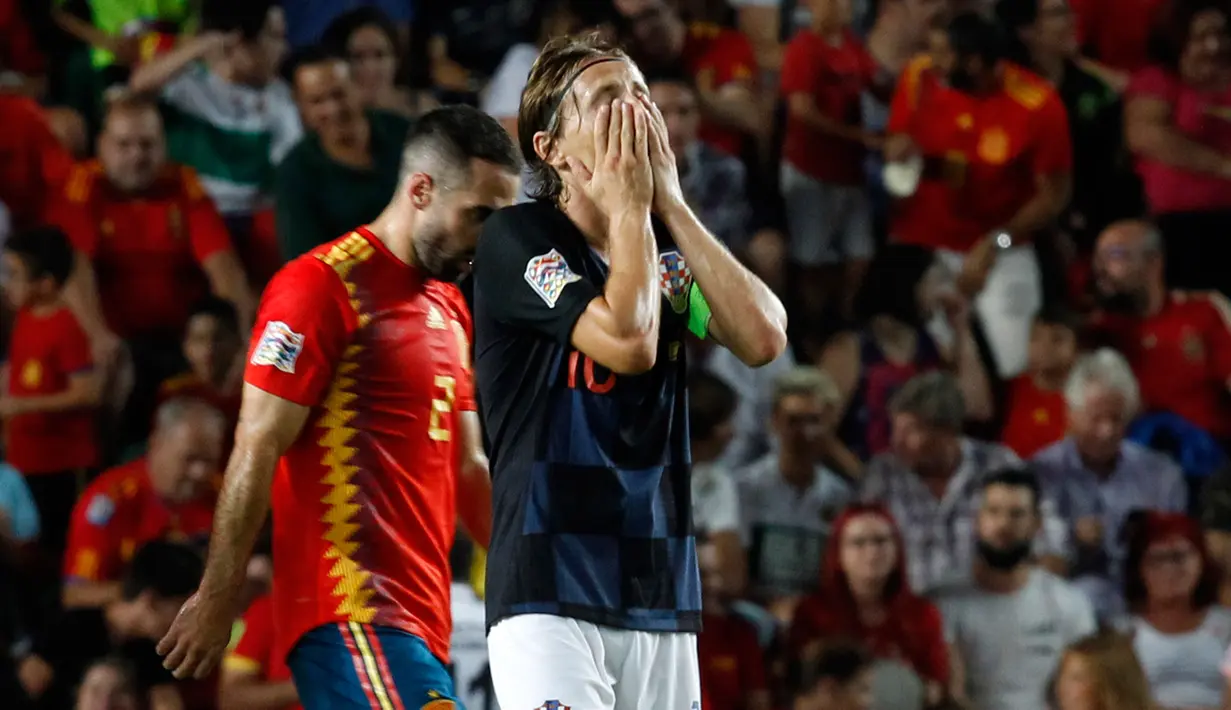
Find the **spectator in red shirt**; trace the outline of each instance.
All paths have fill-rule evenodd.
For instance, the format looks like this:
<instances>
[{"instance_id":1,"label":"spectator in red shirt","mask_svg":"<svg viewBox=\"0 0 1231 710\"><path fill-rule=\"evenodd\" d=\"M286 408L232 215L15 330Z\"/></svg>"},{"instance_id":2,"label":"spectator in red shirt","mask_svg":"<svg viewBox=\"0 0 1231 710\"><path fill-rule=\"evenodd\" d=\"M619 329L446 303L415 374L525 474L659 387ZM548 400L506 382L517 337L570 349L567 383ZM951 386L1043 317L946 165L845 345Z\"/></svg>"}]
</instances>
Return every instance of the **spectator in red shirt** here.
<instances>
[{"instance_id":1,"label":"spectator in red shirt","mask_svg":"<svg viewBox=\"0 0 1231 710\"><path fill-rule=\"evenodd\" d=\"M6 75L6 84L16 83L22 93L37 98L44 90L44 80L45 62L29 25L23 15L22 3L18 0L0 0L0 74Z\"/></svg>"},{"instance_id":2,"label":"spectator in red shirt","mask_svg":"<svg viewBox=\"0 0 1231 710\"><path fill-rule=\"evenodd\" d=\"M884 155L891 165L920 160L918 185L898 184L901 199L895 204L890 236L895 240L939 249L943 260L958 274L957 283L967 297L973 298L1001 377L1012 377L1024 370L1030 325L1042 301L1039 266L1031 242L1037 233L1049 228L1066 205L1071 189L1071 151L1066 110L1053 88L1042 78L1004 59L1007 47L998 26L974 13L957 15L943 31L932 32L932 56L914 59L898 82L891 109Z\"/></svg>"},{"instance_id":3,"label":"spectator in red shirt","mask_svg":"<svg viewBox=\"0 0 1231 710\"><path fill-rule=\"evenodd\" d=\"M870 710L873 706L872 677L873 657L863 646L846 641L837 641L820 645L814 655L796 662L791 681L793 698L790 710Z\"/></svg>"},{"instance_id":4,"label":"spectator in red shirt","mask_svg":"<svg viewBox=\"0 0 1231 710\"><path fill-rule=\"evenodd\" d=\"M300 710L297 693L285 660L274 653L274 636L272 603L270 596L262 596L254 601L236 626L231 646L223 662L218 705L223 708L245 708L249 710Z\"/></svg>"},{"instance_id":5,"label":"spectator in red shirt","mask_svg":"<svg viewBox=\"0 0 1231 710\"><path fill-rule=\"evenodd\" d=\"M54 197L62 186L72 166L72 159L53 133L42 109L35 101L21 95L0 91L0 162L0 200L10 212L13 225L16 229L28 228L42 222Z\"/></svg>"},{"instance_id":6,"label":"spectator in red shirt","mask_svg":"<svg viewBox=\"0 0 1231 710\"><path fill-rule=\"evenodd\" d=\"M616 0L615 6L624 23L639 64L648 71L682 65L692 76L698 91L703 121L700 131L701 140L730 155L740 155L745 135L758 135L764 132L766 122L755 92L756 59L749 40L739 31L705 23L686 24L676 9L665 0Z\"/></svg>"},{"instance_id":7,"label":"spectator in red shirt","mask_svg":"<svg viewBox=\"0 0 1231 710\"><path fill-rule=\"evenodd\" d=\"M1000 440L1021 457L1028 458L1045 447L1065 437L1067 412L1063 390L1077 355L1078 324L1074 315L1062 307L1052 307L1040 312L1035 318L1031 333L1028 354L1027 371L1009 384L1006 419Z\"/></svg>"},{"instance_id":8,"label":"spectator in red shirt","mask_svg":"<svg viewBox=\"0 0 1231 710\"><path fill-rule=\"evenodd\" d=\"M798 31L786 48L782 64L780 89L788 108L780 178L793 258L805 271L798 280L800 304L807 322L819 322L830 297L845 294L841 307L849 317L853 299L873 251L871 203L865 186L864 163L866 149L880 149L881 137L864 129L861 103L864 91L872 88L878 72L874 61L851 29L851 0L812 0L812 26Z\"/></svg>"},{"instance_id":9,"label":"spectator in red shirt","mask_svg":"<svg viewBox=\"0 0 1231 710\"><path fill-rule=\"evenodd\" d=\"M706 710L769 710L771 700L766 679L766 670L756 630L752 625L730 612L729 604L738 592L731 588L724 574L718 549L711 544L700 544L697 551L702 583L703 631L697 636L698 656L702 685L709 703Z\"/></svg>"},{"instance_id":10,"label":"spectator in red shirt","mask_svg":"<svg viewBox=\"0 0 1231 710\"><path fill-rule=\"evenodd\" d=\"M876 504L858 504L849 507L835 522L824 558L820 591L801 602L796 611L789 634L790 647L807 658L814 657L825 640L847 637L865 642L878 658L900 660L912 668L924 682L929 704L936 704L945 696L950 679L949 661L940 614L932 603L912 593L908 585L901 537L893 518L885 508Z\"/></svg>"},{"instance_id":11,"label":"spectator in red shirt","mask_svg":"<svg viewBox=\"0 0 1231 710\"><path fill-rule=\"evenodd\" d=\"M228 429L232 431L237 423L240 404L245 339L241 331L236 310L230 302L210 296L194 307L186 325L182 346L184 358L190 367L187 371L163 381L159 388L158 397L159 404L177 397L191 397L207 401L222 412L230 423Z\"/></svg>"},{"instance_id":12,"label":"spectator in red shirt","mask_svg":"<svg viewBox=\"0 0 1231 710\"><path fill-rule=\"evenodd\" d=\"M1149 411L1169 411L1181 416L1223 441L1231 439L1231 407L1228 403L1228 391L1231 387L1231 304L1218 292L1168 291L1164 277L1164 254L1161 234L1150 225L1136 220L1115 223L1099 237L1094 259L1095 285L1100 306L1089 324L1088 339L1095 345L1109 345L1121 351L1129 361L1140 385L1143 408Z\"/></svg>"},{"instance_id":13,"label":"spectator in red shirt","mask_svg":"<svg viewBox=\"0 0 1231 710\"><path fill-rule=\"evenodd\" d=\"M1167 6L1156 32L1154 64L1135 75L1128 89L1125 113L1127 143L1136 157L1150 210L1155 215L1168 254L1167 281L1173 288L1221 290L1225 294L1231 293L1231 276L1225 266L1231 255L1231 241L1222 236L1231 231L1231 112L1231 30L1227 4L1201 0L1175 0Z\"/></svg>"},{"instance_id":14,"label":"spectator in red shirt","mask_svg":"<svg viewBox=\"0 0 1231 710\"><path fill-rule=\"evenodd\" d=\"M63 233L53 228L43 228L17 233L5 243L3 259L7 278L3 288L10 305L17 310L8 356L6 391L0 398L0 413L5 419L5 455L8 462L24 474L39 511L42 529L39 542L51 561L63 556L66 533L73 506L85 479L85 471L99 463L93 410L100 400L99 378L94 370L88 340L72 312L65 306L61 292L74 264L72 249Z\"/></svg>"},{"instance_id":15,"label":"spectator in red shirt","mask_svg":"<svg viewBox=\"0 0 1231 710\"><path fill-rule=\"evenodd\" d=\"M72 608L101 606L119 597L119 576L136 549L148 542L161 539L204 542L210 534L219 479L226 422L220 411L200 400L181 398L167 402L159 408L147 456L104 472L86 489L73 511L64 566L64 606Z\"/></svg>"},{"instance_id":16,"label":"spectator in red shirt","mask_svg":"<svg viewBox=\"0 0 1231 710\"><path fill-rule=\"evenodd\" d=\"M1165 0L1072 0L1071 4L1077 21L1078 38L1089 55L1108 68L1122 72L1132 72L1142 68L1149 63L1148 48L1151 29L1155 26L1159 9L1165 4Z\"/></svg>"}]
</instances>

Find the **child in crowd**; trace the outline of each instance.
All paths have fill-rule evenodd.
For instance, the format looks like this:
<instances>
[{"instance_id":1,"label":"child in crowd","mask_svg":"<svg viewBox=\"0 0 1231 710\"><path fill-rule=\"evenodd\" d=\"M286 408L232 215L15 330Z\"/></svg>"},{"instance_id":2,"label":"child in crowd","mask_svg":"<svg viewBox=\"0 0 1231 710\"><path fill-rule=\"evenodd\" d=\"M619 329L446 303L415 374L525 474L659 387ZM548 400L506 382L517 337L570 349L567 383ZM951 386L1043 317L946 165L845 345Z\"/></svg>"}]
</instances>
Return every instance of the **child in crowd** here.
<instances>
[{"instance_id":1,"label":"child in crowd","mask_svg":"<svg viewBox=\"0 0 1231 710\"><path fill-rule=\"evenodd\" d=\"M41 543L52 560L61 559L72 510L88 470L99 464L94 415L101 396L99 377L94 370L89 342L76 317L63 301L63 287L72 270L75 256L66 236L56 228L38 228L15 234L4 244L3 263L6 272L5 295L16 312L7 364L6 390L0 398L0 416L4 417L6 461L25 475L41 517Z\"/></svg>"},{"instance_id":2,"label":"child in crowd","mask_svg":"<svg viewBox=\"0 0 1231 710\"><path fill-rule=\"evenodd\" d=\"M1064 387L1077 355L1078 324L1075 315L1062 308L1057 307L1042 310L1035 318L1030 335L1027 370L1009 384L1005 423L1001 441L1023 458L1028 458L1047 446L1064 438L1066 431L1067 409L1064 394Z\"/></svg>"},{"instance_id":3,"label":"child in crowd","mask_svg":"<svg viewBox=\"0 0 1231 710\"><path fill-rule=\"evenodd\" d=\"M869 651L862 646L852 642L837 640L822 646L817 653L799 662L793 673L794 688L792 710L869 710L872 706L872 691L871 686L873 658Z\"/></svg>"},{"instance_id":4,"label":"child in crowd","mask_svg":"<svg viewBox=\"0 0 1231 710\"><path fill-rule=\"evenodd\" d=\"M189 367L188 371L164 381L159 387L158 404L177 397L192 397L204 400L215 406L227 416L233 428L238 418L241 395L244 343L236 310L230 302L210 296L194 308L189 316L182 345L184 357Z\"/></svg>"}]
</instances>

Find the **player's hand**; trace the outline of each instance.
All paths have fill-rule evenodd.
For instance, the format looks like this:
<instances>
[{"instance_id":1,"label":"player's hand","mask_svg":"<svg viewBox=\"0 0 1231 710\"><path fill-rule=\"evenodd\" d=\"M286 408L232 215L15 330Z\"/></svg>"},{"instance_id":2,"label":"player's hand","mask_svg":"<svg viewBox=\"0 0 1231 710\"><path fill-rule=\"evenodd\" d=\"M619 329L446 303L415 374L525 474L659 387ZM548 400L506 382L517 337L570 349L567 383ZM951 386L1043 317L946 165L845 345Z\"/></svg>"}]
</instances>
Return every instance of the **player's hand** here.
<instances>
[{"instance_id":1,"label":"player's hand","mask_svg":"<svg viewBox=\"0 0 1231 710\"><path fill-rule=\"evenodd\" d=\"M194 678L203 679L211 673L220 661L228 645L235 615L229 605L203 595L198 591L191 596L183 606L166 634L157 645L157 652L165 657L164 666L178 679Z\"/></svg>"},{"instance_id":2,"label":"player's hand","mask_svg":"<svg viewBox=\"0 0 1231 710\"><path fill-rule=\"evenodd\" d=\"M658 108L647 96L642 95L640 101L650 118L649 154L654 176L654 194L653 207L656 212L660 212L669 207L684 204L684 197L680 182L676 157L670 147L669 136L665 120Z\"/></svg>"},{"instance_id":3,"label":"player's hand","mask_svg":"<svg viewBox=\"0 0 1231 710\"><path fill-rule=\"evenodd\" d=\"M570 169L582 177L583 188L602 213L608 217L627 211L648 212L653 199L654 185L648 150L649 118L645 109L636 103L617 100L606 106L600 107L595 121L594 138L594 168L588 171L577 159L568 158Z\"/></svg>"}]
</instances>

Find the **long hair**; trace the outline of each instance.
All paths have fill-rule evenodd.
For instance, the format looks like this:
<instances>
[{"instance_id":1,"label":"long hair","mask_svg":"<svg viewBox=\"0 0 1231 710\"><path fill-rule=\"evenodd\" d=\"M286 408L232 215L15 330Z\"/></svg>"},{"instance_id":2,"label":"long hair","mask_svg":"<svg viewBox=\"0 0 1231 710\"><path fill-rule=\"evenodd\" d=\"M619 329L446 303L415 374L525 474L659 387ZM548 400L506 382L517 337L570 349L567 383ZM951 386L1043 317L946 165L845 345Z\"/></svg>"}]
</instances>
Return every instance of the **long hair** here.
<instances>
[{"instance_id":1,"label":"long hair","mask_svg":"<svg viewBox=\"0 0 1231 710\"><path fill-rule=\"evenodd\" d=\"M1213 605L1218 597L1221 575L1206 549L1203 533L1197 521L1183 514L1148 511L1135 511L1126 522L1124 531L1127 544L1127 551L1124 570L1124 597L1130 610L1137 612L1144 611L1148 598L1142 570L1145 553L1152 544L1174 537L1184 538L1197 550L1201 561L1201 571L1197 584L1192 593L1191 602L1194 609L1204 609Z\"/></svg>"},{"instance_id":2,"label":"long hair","mask_svg":"<svg viewBox=\"0 0 1231 710\"><path fill-rule=\"evenodd\" d=\"M1231 21L1231 0L1171 0L1156 11L1151 33L1148 40L1147 51L1150 61L1174 73L1178 73L1180 62L1188 42L1193 20L1199 15L1208 11L1220 12L1226 20Z\"/></svg>"},{"instance_id":3,"label":"long hair","mask_svg":"<svg viewBox=\"0 0 1231 710\"><path fill-rule=\"evenodd\" d=\"M1085 661L1093 678L1094 694L1097 703L1094 710L1153 710L1154 706L1148 680L1129 638L1123 634L1108 630L1080 639L1067 647L1049 685L1049 695L1052 707L1056 706L1056 685L1065 665L1070 659L1079 658Z\"/></svg>"}]
</instances>

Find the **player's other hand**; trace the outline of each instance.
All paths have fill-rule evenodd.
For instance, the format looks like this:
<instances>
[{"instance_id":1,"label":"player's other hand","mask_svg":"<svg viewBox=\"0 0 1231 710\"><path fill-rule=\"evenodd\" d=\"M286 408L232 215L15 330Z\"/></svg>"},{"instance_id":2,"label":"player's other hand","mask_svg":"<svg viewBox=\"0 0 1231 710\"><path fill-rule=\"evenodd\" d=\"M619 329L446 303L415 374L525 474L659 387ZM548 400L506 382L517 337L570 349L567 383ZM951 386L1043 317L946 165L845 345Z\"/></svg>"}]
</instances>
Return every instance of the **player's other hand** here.
<instances>
[{"instance_id":1,"label":"player's other hand","mask_svg":"<svg viewBox=\"0 0 1231 710\"><path fill-rule=\"evenodd\" d=\"M635 102L616 100L600 108L594 125L594 168L587 172L576 159L569 158L570 168L585 178L584 188L588 196L605 215L610 217L623 212L648 212L654 196L654 183L649 154L649 116L644 107Z\"/></svg>"},{"instance_id":2,"label":"player's other hand","mask_svg":"<svg viewBox=\"0 0 1231 710\"><path fill-rule=\"evenodd\" d=\"M229 643L234 617L227 605L203 596L199 591L191 596L183 606L166 634L157 645L157 652L164 657L164 667L171 671L176 679L196 678L201 679L207 677L219 663Z\"/></svg>"},{"instance_id":3,"label":"player's other hand","mask_svg":"<svg viewBox=\"0 0 1231 710\"><path fill-rule=\"evenodd\" d=\"M665 119L657 107L647 96L643 95L639 101L650 117L649 155L654 177L654 189L653 208L657 213L671 206L685 203L680 182L676 158L670 146L669 136Z\"/></svg>"}]
</instances>

